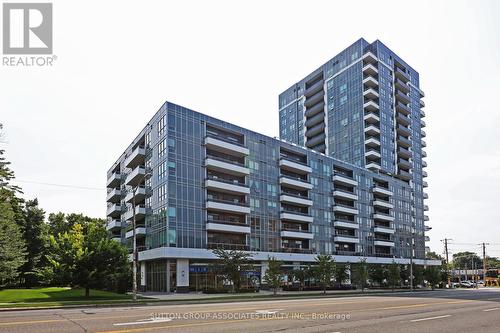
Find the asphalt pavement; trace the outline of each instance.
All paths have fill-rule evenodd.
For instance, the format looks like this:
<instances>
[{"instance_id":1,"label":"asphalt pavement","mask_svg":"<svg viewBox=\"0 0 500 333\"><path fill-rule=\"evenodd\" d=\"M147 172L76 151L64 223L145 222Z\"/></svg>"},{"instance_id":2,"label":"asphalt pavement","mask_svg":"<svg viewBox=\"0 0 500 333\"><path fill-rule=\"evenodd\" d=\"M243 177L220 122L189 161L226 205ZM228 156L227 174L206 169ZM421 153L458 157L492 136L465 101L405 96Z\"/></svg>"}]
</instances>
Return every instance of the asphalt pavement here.
<instances>
[{"instance_id":1,"label":"asphalt pavement","mask_svg":"<svg viewBox=\"0 0 500 333\"><path fill-rule=\"evenodd\" d=\"M278 332L322 332L326 333L343 332L419 332L467 332L496 333L500 332L500 288L483 288L478 290L470 289L427 291L423 292L325 298L321 297L301 299L201 304L169 305L158 305L131 307L93 308L9 311L0 312L0 333L7 332L19 333L32 332L43 333L100 332L115 333L138 332Z\"/></svg>"}]
</instances>

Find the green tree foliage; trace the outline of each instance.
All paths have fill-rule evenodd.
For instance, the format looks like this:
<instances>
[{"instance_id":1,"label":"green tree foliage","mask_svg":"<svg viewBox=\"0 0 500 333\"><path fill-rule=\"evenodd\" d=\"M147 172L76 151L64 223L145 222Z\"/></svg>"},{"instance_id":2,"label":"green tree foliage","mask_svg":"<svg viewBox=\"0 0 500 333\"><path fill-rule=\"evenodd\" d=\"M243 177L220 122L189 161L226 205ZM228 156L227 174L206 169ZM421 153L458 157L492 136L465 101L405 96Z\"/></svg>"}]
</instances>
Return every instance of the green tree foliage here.
<instances>
[{"instance_id":1,"label":"green tree foliage","mask_svg":"<svg viewBox=\"0 0 500 333\"><path fill-rule=\"evenodd\" d=\"M368 270L369 278L372 282L374 284L380 287L381 286L383 285L384 281L387 277L387 273L385 268L383 265L379 264L372 264L368 266L369 272Z\"/></svg>"},{"instance_id":2,"label":"green tree foliage","mask_svg":"<svg viewBox=\"0 0 500 333\"><path fill-rule=\"evenodd\" d=\"M239 291L241 287L241 273L247 271L251 269L250 261L251 255L245 252L236 250L226 250L219 248L211 251L219 258L219 263L215 265L215 269L227 280L231 282L232 286L232 292Z\"/></svg>"},{"instance_id":3,"label":"green tree foliage","mask_svg":"<svg viewBox=\"0 0 500 333\"><path fill-rule=\"evenodd\" d=\"M423 266L414 264L413 267L414 282L414 286L419 285L423 285L424 279L424 270Z\"/></svg>"},{"instance_id":4,"label":"green tree foliage","mask_svg":"<svg viewBox=\"0 0 500 333\"><path fill-rule=\"evenodd\" d=\"M334 275L336 267L334 260L330 255L319 255L315 258L316 264L314 268L314 278L320 282L323 287L323 293L326 294L326 289Z\"/></svg>"},{"instance_id":5,"label":"green tree foliage","mask_svg":"<svg viewBox=\"0 0 500 333\"><path fill-rule=\"evenodd\" d=\"M10 184L10 181L14 179L14 172L9 168L10 162L6 161L4 154L4 150L0 150L0 287L10 284L14 284L19 274L19 269L25 262L25 245L19 225L16 222L22 218L22 200L16 197L16 192L20 191L19 187ZM2 127L0 123L0 136Z\"/></svg>"},{"instance_id":6,"label":"green tree foliage","mask_svg":"<svg viewBox=\"0 0 500 333\"><path fill-rule=\"evenodd\" d=\"M335 269L334 275L335 279L340 286L342 286L343 282L349 277L349 273L348 265L344 264L336 264Z\"/></svg>"},{"instance_id":7,"label":"green tree foliage","mask_svg":"<svg viewBox=\"0 0 500 333\"><path fill-rule=\"evenodd\" d=\"M401 280L401 272L400 265L399 265L393 260L391 264L388 267L387 274L387 278L388 282L392 289L393 292L395 288L400 282Z\"/></svg>"},{"instance_id":8,"label":"green tree foliage","mask_svg":"<svg viewBox=\"0 0 500 333\"><path fill-rule=\"evenodd\" d=\"M432 290L434 290L436 285L440 283L442 281L441 266L428 266L424 269L424 273L423 273L425 278L431 286Z\"/></svg>"},{"instance_id":9,"label":"green tree foliage","mask_svg":"<svg viewBox=\"0 0 500 333\"><path fill-rule=\"evenodd\" d=\"M266 284L273 289L273 294L275 295L277 294L277 290L280 286L283 279L283 274L281 269L282 267L282 262L278 260L274 257L270 257L268 260L268 268L265 274L263 279Z\"/></svg>"},{"instance_id":10,"label":"green tree foliage","mask_svg":"<svg viewBox=\"0 0 500 333\"><path fill-rule=\"evenodd\" d=\"M483 264L482 260L477 254L473 252L466 251L464 252L459 252L455 254L453 254L453 266L457 269L472 269L473 263L476 269L482 268Z\"/></svg>"},{"instance_id":11,"label":"green tree foliage","mask_svg":"<svg viewBox=\"0 0 500 333\"><path fill-rule=\"evenodd\" d=\"M39 208L37 199L26 201L23 210L23 219L19 222L21 227L23 238L26 244L27 255L25 264L21 268L20 283L26 287L30 287L37 286L41 284L39 272L43 270L48 263L46 258L48 243L48 226L44 221L45 217L45 213L43 209Z\"/></svg>"},{"instance_id":12,"label":"green tree foliage","mask_svg":"<svg viewBox=\"0 0 500 333\"><path fill-rule=\"evenodd\" d=\"M123 292L125 287L129 280L130 270L128 259L128 252L124 246L108 238L104 225L104 221L97 219L88 224L85 233L83 226L78 223L74 224L69 231L50 236L50 252L48 259L51 265L51 269L45 273L49 274L54 284L61 285L79 286L86 289L87 297L91 288L100 289L108 289Z\"/></svg>"},{"instance_id":13,"label":"green tree foliage","mask_svg":"<svg viewBox=\"0 0 500 333\"><path fill-rule=\"evenodd\" d=\"M361 287L363 293L367 285L368 275L368 265L366 262L366 258L362 258L359 263L353 265L353 271L352 273L354 283L360 287Z\"/></svg>"},{"instance_id":14,"label":"green tree foliage","mask_svg":"<svg viewBox=\"0 0 500 333\"><path fill-rule=\"evenodd\" d=\"M302 291L304 287L306 279L312 276L312 269L310 266L306 268L301 268L293 270L290 275L291 275L292 279L299 282L299 290Z\"/></svg>"}]
</instances>

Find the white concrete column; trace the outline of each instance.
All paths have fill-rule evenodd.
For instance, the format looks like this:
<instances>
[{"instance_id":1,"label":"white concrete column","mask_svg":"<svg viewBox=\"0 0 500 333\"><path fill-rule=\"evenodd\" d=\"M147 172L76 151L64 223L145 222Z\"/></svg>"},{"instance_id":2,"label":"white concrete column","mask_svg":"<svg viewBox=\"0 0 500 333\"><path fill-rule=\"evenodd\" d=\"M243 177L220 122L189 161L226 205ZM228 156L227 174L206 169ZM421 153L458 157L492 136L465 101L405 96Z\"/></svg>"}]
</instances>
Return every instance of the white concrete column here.
<instances>
[{"instance_id":1,"label":"white concrete column","mask_svg":"<svg viewBox=\"0 0 500 333\"><path fill-rule=\"evenodd\" d=\"M166 289L169 294L171 287L171 282L170 277L171 273L170 264L170 260L167 260L166 273Z\"/></svg>"},{"instance_id":2,"label":"white concrete column","mask_svg":"<svg viewBox=\"0 0 500 333\"><path fill-rule=\"evenodd\" d=\"M146 263L147 262L143 261L141 262L140 263L140 285L142 290L145 290L146 288L146 282L147 284L146 275Z\"/></svg>"},{"instance_id":3,"label":"white concrete column","mask_svg":"<svg viewBox=\"0 0 500 333\"><path fill-rule=\"evenodd\" d=\"M176 292L179 293L185 293L189 292L189 260L187 259L177 259L176 266Z\"/></svg>"}]
</instances>

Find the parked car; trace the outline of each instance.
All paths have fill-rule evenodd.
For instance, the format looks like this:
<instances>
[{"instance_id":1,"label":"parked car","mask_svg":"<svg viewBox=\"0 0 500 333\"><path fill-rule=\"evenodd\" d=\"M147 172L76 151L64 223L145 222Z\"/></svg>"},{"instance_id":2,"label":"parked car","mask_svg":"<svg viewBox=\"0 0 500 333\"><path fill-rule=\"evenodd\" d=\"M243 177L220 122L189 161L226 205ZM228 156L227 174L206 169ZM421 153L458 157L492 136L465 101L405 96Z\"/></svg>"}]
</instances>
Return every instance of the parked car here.
<instances>
[{"instance_id":1,"label":"parked car","mask_svg":"<svg viewBox=\"0 0 500 333\"><path fill-rule=\"evenodd\" d=\"M460 283L460 287L469 288L470 288L474 287L474 283L473 283L469 281L461 281Z\"/></svg>"}]
</instances>

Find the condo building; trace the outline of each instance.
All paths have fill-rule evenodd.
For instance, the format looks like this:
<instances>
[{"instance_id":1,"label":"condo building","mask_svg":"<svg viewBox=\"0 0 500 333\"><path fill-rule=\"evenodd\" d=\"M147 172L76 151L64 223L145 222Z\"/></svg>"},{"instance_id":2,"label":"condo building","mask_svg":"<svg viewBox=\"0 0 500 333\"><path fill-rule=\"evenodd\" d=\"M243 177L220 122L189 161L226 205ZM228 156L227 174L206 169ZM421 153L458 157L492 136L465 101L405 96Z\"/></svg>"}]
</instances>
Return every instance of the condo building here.
<instances>
[{"instance_id":1,"label":"condo building","mask_svg":"<svg viewBox=\"0 0 500 333\"><path fill-rule=\"evenodd\" d=\"M411 257L416 264L438 264L425 259L425 219L423 201L423 128L422 93L418 87L418 74L379 42L369 44L362 39L331 61L280 95L280 139L272 138L168 102L163 105L107 172L107 228L111 237L132 247L132 221L135 216L141 288L145 290L186 292L190 289L201 289L214 283L209 268L216 258L212 250L218 248L249 251L256 268L247 277L258 281L264 276L269 256L283 261L287 269L295 269L313 263L318 254L331 254L337 262L354 263L366 257L367 263L409 263ZM396 120L402 115L409 119L406 123ZM396 96L403 92L406 101ZM402 112L400 103L408 110ZM345 93L347 101L341 105Z\"/></svg>"}]
</instances>

